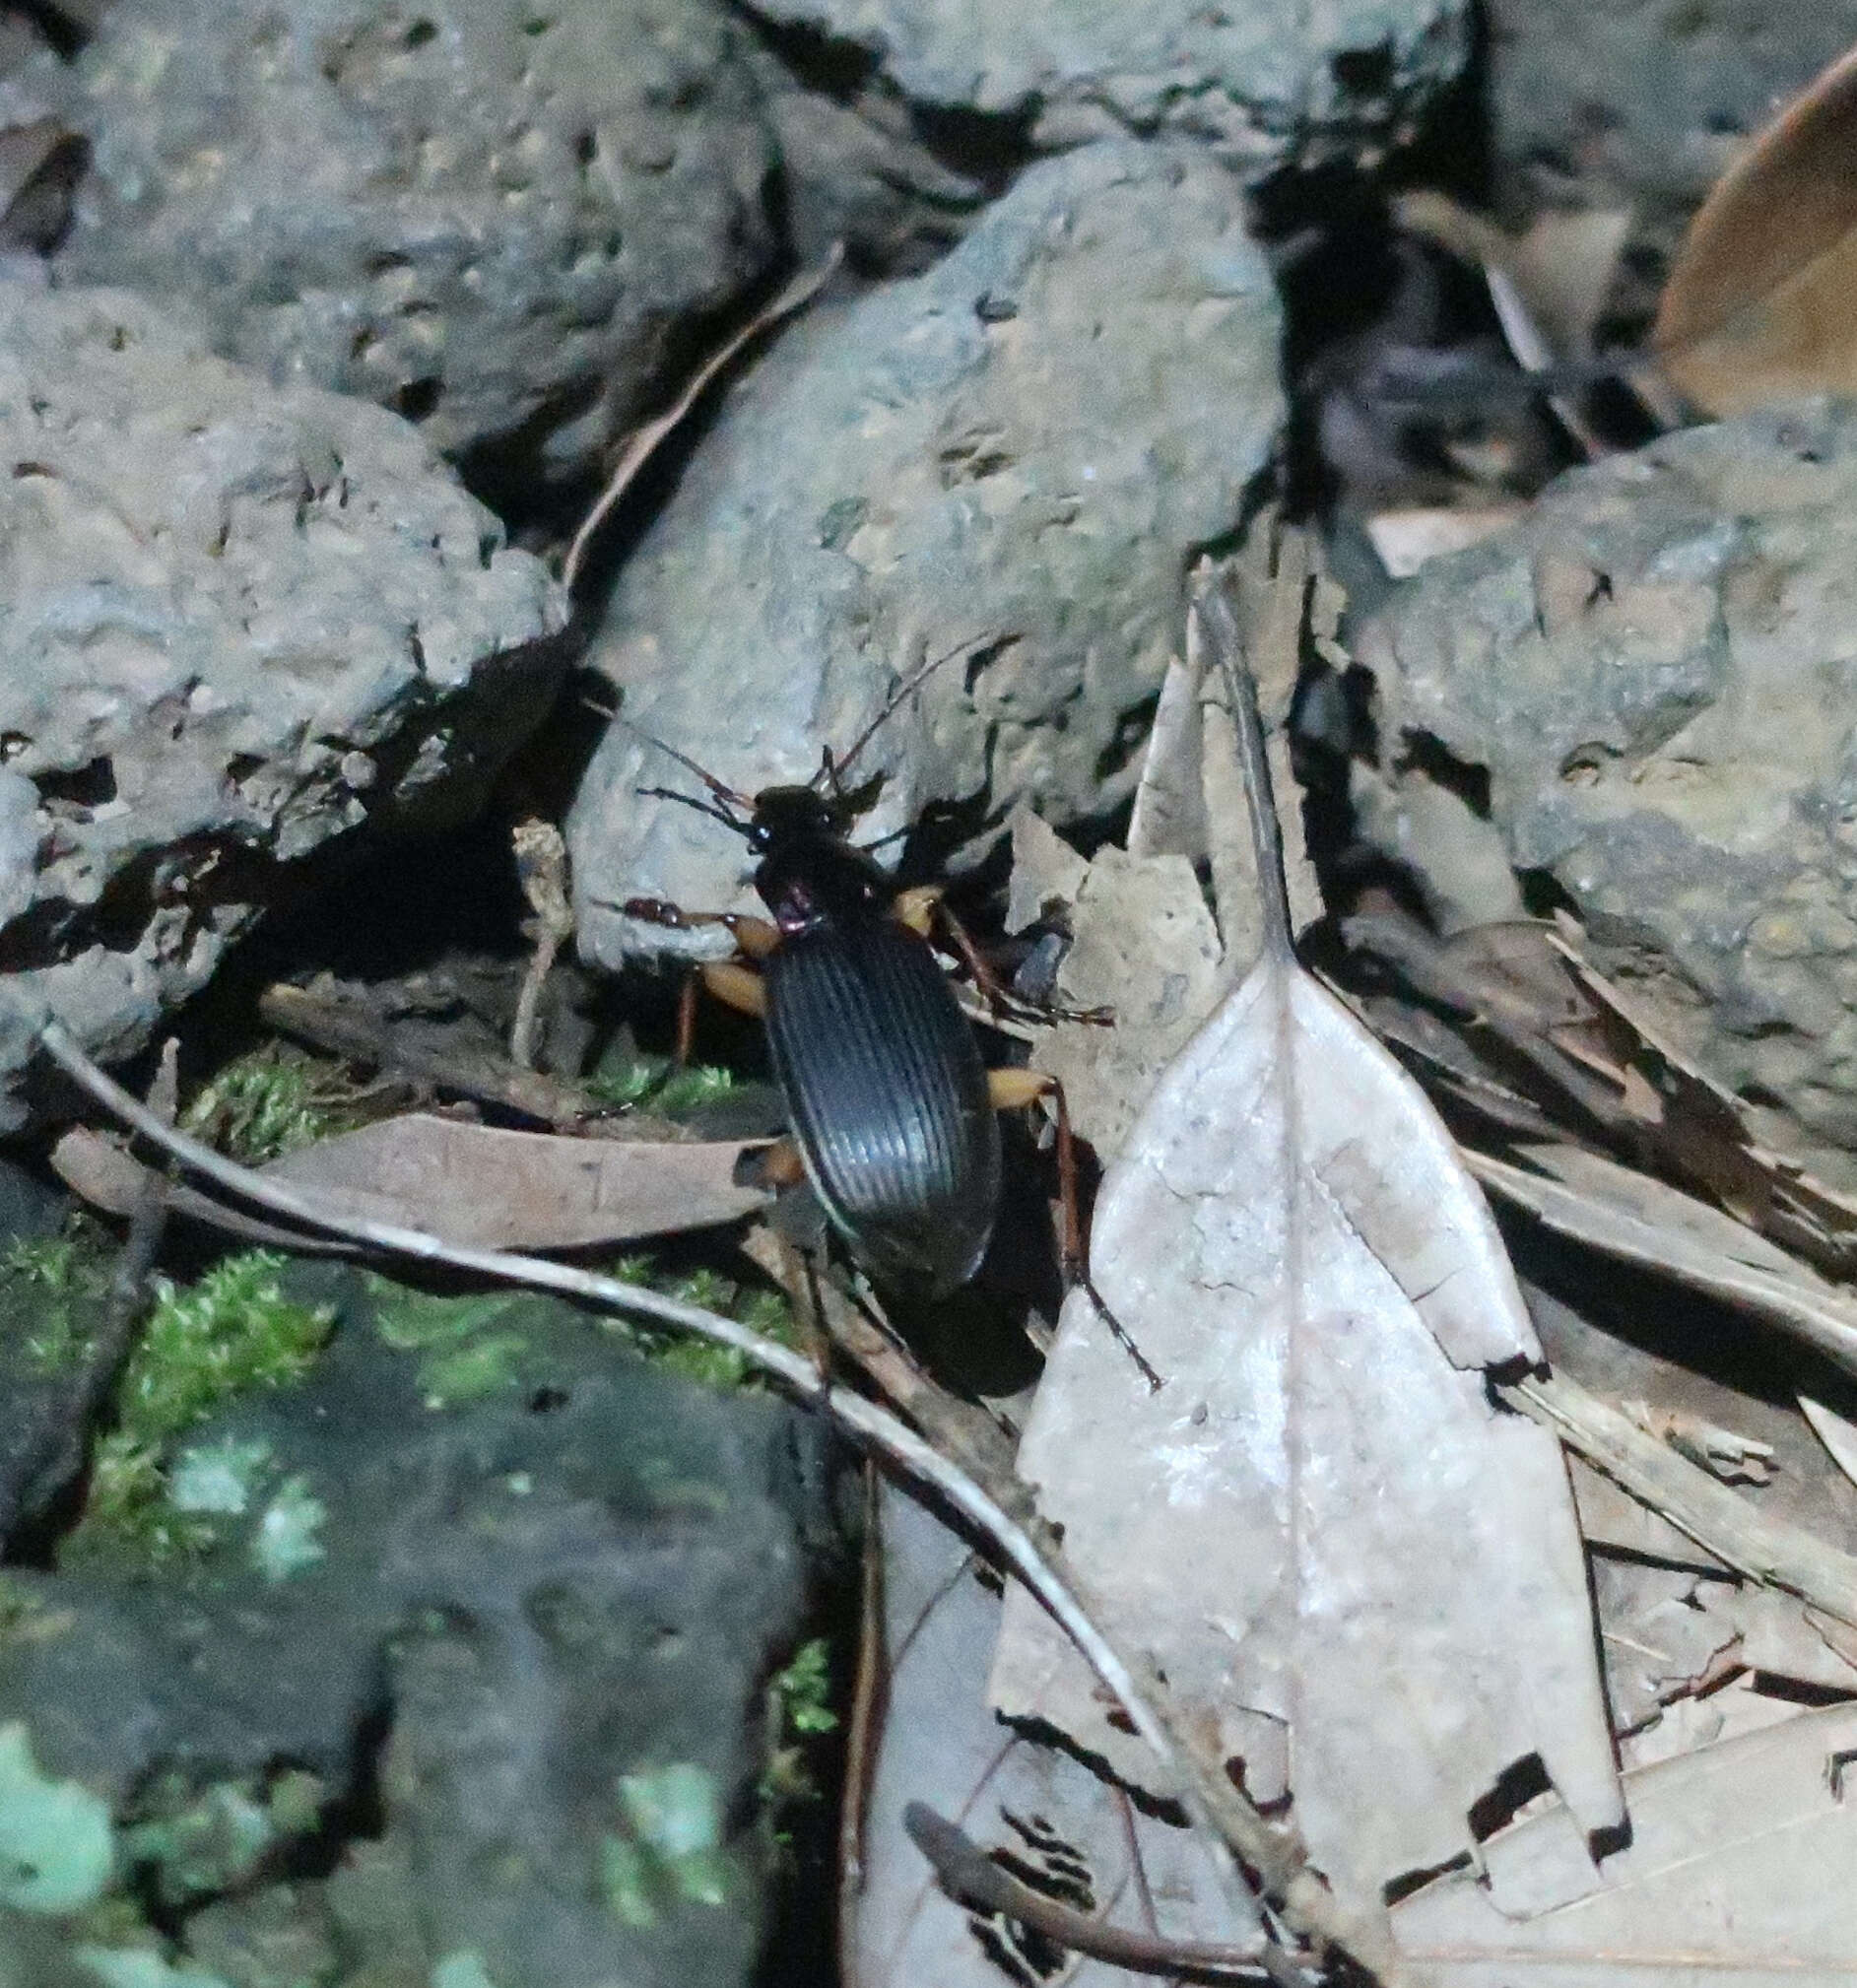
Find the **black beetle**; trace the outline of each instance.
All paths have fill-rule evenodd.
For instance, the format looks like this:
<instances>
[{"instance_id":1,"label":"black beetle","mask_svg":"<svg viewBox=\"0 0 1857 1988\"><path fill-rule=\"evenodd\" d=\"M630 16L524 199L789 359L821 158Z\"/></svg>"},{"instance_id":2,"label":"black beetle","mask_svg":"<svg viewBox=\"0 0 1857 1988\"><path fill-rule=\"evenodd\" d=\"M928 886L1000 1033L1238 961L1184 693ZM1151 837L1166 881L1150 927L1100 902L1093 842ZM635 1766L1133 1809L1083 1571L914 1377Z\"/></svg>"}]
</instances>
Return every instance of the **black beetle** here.
<instances>
[{"instance_id":1,"label":"black beetle","mask_svg":"<svg viewBox=\"0 0 1857 1988\"><path fill-rule=\"evenodd\" d=\"M879 1282L934 1296L969 1281L987 1250L1001 1196L1001 1144L996 1112L1051 1096L1057 1110L1065 1283L1083 1285L1153 1386L1161 1383L1095 1292L1085 1268L1077 1211L1074 1156L1061 1086L1042 1072L1013 1068L990 1071L927 935L938 915L984 992L998 1003L999 989L934 886L905 891L848 834L877 786L847 792L839 778L889 712L935 664L909 678L840 762L828 756L814 784L771 786L750 797L729 787L677 750L641 734L702 780L711 800L659 787L640 791L697 808L742 836L758 860L753 882L772 920L733 913L692 912L658 898L634 897L619 906L629 916L676 929L715 923L729 930L746 961L702 961L701 978L717 997L763 1020L792 1136L791 1179L804 1171L829 1220Z\"/></svg>"},{"instance_id":2,"label":"black beetle","mask_svg":"<svg viewBox=\"0 0 1857 1988\"><path fill-rule=\"evenodd\" d=\"M753 796L746 821L720 807L711 811L742 834L759 860L754 881L772 922L730 914L692 914L653 898L627 901L627 914L670 926L723 922L759 972L735 962L704 962L703 980L722 1000L762 1015L799 1160L829 1217L879 1281L941 1294L972 1278L990 1238L1000 1193L1001 1145L994 1107L1036 1095L1049 1085L1026 1072L987 1073L967 1020L924 933L933 899L927 892L896 895L890 875L847 839L855 803L808 787L780 785Z\"/></svg>"}]
</instances>

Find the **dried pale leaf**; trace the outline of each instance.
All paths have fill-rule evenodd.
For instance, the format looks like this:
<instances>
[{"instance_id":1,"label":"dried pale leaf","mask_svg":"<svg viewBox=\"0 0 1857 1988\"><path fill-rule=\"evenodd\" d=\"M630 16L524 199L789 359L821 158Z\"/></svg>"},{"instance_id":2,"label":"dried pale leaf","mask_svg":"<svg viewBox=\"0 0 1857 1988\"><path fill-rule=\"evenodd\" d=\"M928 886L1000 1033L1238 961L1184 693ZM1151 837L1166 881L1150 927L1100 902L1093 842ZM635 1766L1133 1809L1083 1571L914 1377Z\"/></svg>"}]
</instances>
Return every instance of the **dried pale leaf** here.
<instances>
[{"instance_id":1,"label":"dried pale leaf","mask_svg":"<svg viewBox=\"0 0 1857 1988\"><path fill-rule=\"evenodd\" d=\"M1623 1735L1654 1721L1663 1705L1724 1681L1736 1667L1740 1624L1732 1615L1710 1610L1704 1598L1720 1590L1734 1596L1733 1582L1721 1577L1704 1578L1691 1569L1653 1564L1602 1554L1592 1557L1592 1574L1609 1701L1616 1731Z\"/></svg>"},{"instance_id":2,"label":"dried pale leaf","mask_svg":"<svg viewBox=\"0 0 1857 1988\"><path fill-rule=\"evenodd\" d=\"M980 1919L946 1896L900 1825L906 1803L925 1801L982 1844L1010 1856L1016 1871L1106 1921L1176 1939L1245 1944L1261 1931L1255 1918L1238 1919L1203 1840L1154 1819L1066 1754L1006 1733L985 1709L986 1671L1001 1609L996 1585L984 1580L969 1549L922 1506L886 1485L880 1512L884 1569L881 1647L866 1652L881 1668L882 1726L841 1910L847 1988L998 1988L1009 1979L991 1954L1013 1951L1013 1933L996 1919ZM1065 1975L1066 1988L1121 1988L1127 1973L1087 1958Z\"/></svg>"},{"instance_id":3,"label":"dried pale leaf","mask_svg":"<svg viewBox=\"0 0 1857 1988\"><path fill-rule=\"evenodd\" d=\"M1160 1072L1210 1012L1217 998L1221 956L1219 939L1190 861L1175 853L1140 858L1111 847L1097 853L1077 888L1071 915L1073 943L1059 969L1059 994L1066 1004L1083 1011L1104 1004L1114 1011L1112 1027L1062 1022L1038 1036L1034 1062L1064 1085L1073 1127L1106 1158L1118 1151L1139 1107Z\"/></svg>"},{"instance_id":4,"label":"dried pale leaf","mask_svg":"<svg viewBox=\"0 0 1857 1988\"><path fill-rule=\"evenodd\" d=\"M1847 1479L1857 1484L1857 1425L1817 1399L1802 1394L1797 1397L1801 1411L1832 1460Z\"/></svg>"},{"instance_id":5,"label":"dried pale leaf","mask_svg":"<svg viewBox=\"0 0 1857 1988\"><path fill-rule=\"evenodd\" d=\"M1808 1707L1796 1697L1778 1697L1762 1691L1753 1674L1745 1671L1706 1695L1689 1695L1670 1702L1655 1721L1621 1740L1621 1764L1629 1772L1766 1728L1803 1713Z\"/></svg>"},{"instance_id":6,"label":"dried pale leaf","mask_svg":"<svg viewBox=\"0 0 1857 1988\"><path fill-rule=\"evenodd\" d=\"M1735 414L1803 392L1857 392L1857 318L1849 304L1857 280L1857 50L1833 63L1787 106L1719 181L1693 220L1675 259L1658 310L1652 341L1671 378L1698 404L1713 415Z\"/></svg>"},{"instance_id":7,"label":"dried pale leaf","mask_svg":"<svg viewBox=\"0 0 1857 1988\"><path fill-rule=\"evenodd\" d=\"M1016 934L1058 908L1066 910L1074 903L1088 868L1087 860L1070 847L1042 818L1021 803L1009 820L1013 863L1005 930Z\"/></svg>"},{"instance_id":8,"label":"dried pale leaf","mask_svg":"<svg viewBox=\"0 0 1857 1988\"><path fill-rule=\"evenodd\" d=\"M1398 580L1413 576L1431 560L1470 548L1512 524L1526 513L1527 506L1518 502L1471 507L1432 505L1381 511L1366 518L1366 534L1389 576Z\"/></svg>"},{"instance_id":9,"label":"dried pale leaf","mask_svg":"<svg viewBox=\"0 0 1857 1988\"><path fill-rule=\"evenodd\" d=\"M1568 1237L1615 1258L1650 1269L1783 1330L1852 1372L1857 1372L1857 1299L1727 1214L1680 1190L1581 1147L1542 1144L1517 1149L1522 1165L1467 1150L1464 1161L1486 1188Z\"/></svg>"},{"instance_id":10,"label":"dried pale leaf","mask_svg":"<svg viewBox=\"0 0 1857 1988\"><path fill-rule=\"evenodd\" d=\"M1124 843L1131 854L1142 856L1174 853L1196 860L1207 852L1207 828L1201 778L1200 690L1202 669L1194 637L1189 630L1186 658L1171 657L1163 679Z\"/></svg>"},{"instance_id":11,"label":"dried pale leaf","mask_svg":"<svg viewBox=\"0 0 1857 1988\"><path fill-rule=\"evenodd\" d=\"M1725 1563L1702 1549L1660 1514L1646 1507L1612 1480L1577 1457L1569 1457L1569 1472L1581 1534L1589 1547L1667 1566L1718 1574L1726 1572Z\"/></svg>"},{"instance_id":12,"label":"dried pale leaf","mask_svg":"<svg viewBox=\"0 0 1857 1988\"><path fill-rule=\"evenodd\" d=\"M1289 748L1288 726L1306 637L1335 671L1345 672L1351 661L1334 639L1346 593L1319 569L1317 550L1304 532L1280 529L1269 515L1255 523L1241 555L1221 569L1231 600L1241 653L1254 682L1268 731L1267 745L1284 849L1293 928L1299 933L1324 916L1325 907L1306 840ZM1238 771L1235 725L1223 678L1214 673L1203 680L1201 783L1207 827L1209 863L1226 957L1227 982L1235 982L1255 957L1259 927L1256 910L1259 882L1247 825L1243 783ZM1189 620L1188 654L1198 652L1197 620Z\"/></svg>"},{"instance_id":13,"label":"dried pale leaf","mask_svg":"<svg viewBox=\"0 0 1857 1988\"><path fill-rule=\"evenodd\" d=\"M1386 1882L1446 1862L1470 1846L1469 1810L1512 1762L1538 1752L1589 1830L1622 1820L1578 1536L1559 1445L1489 1404L1485 1370L1539 1358L1539 1349L1489 1212L1421 1093L1326 991L1274 953L1265 958L1161 1080L1097 1200L1092 1262L1097 1286L1167 1383L1151 1394L1084 1292L1073 1294L1023 1443L1020 1468L1098 1601L1108 1634L1154 1658L1187 1723L1268 1800L1293 1758L1293 1814L1319 1870L1348 1897L1377 1899ZM1139 1784L1149 1769L1094 1697L1091 1681L1015 1590L994 1671L993 1698L1005 1713L1045 1720Z\"/></svg>"},{"instance_id":14,"label":"dried pale leaf","mask_svg":"<svg viewBox=\"0 0 1857 1988\"><path fill-rule=\"evenodd\" d=\"M591 1246L727 1223L764 1208L771 1197L765 1189L734 1183L744 1149L740 1141L693 1143L618 1142L520 1132L418 1113L399 1116L291 1153L263 1170L321 1197L342 1214L425 1228L451 1243L494 1248L556 1249Z\"/></svg>"},{"instance_id":15,"label":"dried pale leaf","mask_svg":"<svg viewBox=\"0 0 1857 1988\"><path fill-rule=\"evenodd\" d=\"M1572 1902L1518 1919L1512 1905L1537 1890L1560 1890L1573 1832L1558 1805L1499 1833L1483 1847L1490 1883L1455 1872L1400 1902L1392 1912L1400 1945L1443 1988L1617 1988L1624 1982L1690 1988L1703 1979L1752 1988L1857 1979L1857 1895L1847 1878L1857 1851L1857 1806L1844 1798L1841 1766L1857 1750L1857 1706L1839 1705L1805 1713L1759 1731L1632 1772L1625 1783L1632 1823L1631 1842L1606 1861L1604 1884Z\"/></svg>"}]
</instances>

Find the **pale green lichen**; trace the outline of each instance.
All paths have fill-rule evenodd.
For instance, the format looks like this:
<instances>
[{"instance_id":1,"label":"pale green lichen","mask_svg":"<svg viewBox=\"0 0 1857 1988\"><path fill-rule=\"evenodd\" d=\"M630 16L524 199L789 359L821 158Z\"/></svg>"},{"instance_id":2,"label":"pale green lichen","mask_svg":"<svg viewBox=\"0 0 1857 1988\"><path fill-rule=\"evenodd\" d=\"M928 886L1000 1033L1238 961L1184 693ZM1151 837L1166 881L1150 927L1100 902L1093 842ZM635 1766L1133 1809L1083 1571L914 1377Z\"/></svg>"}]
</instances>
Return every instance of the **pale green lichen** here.
<instances>
[{"instance_id":1,"label":"pale green lichen","mask_svg":"<svg viewBox=\"0 0 1857 1988\"><path fill-rule=\"evenodd\" d=\"M498 1988L476 1950L459 1950L443 1957L432 1966L430 1979L430 1988Z\"/></svg>"},{"instance_id":2,"label":"pale green lichen","mask_svg":"<svg viewBox=\"0 0 1857 1988\"><path fill-rule=\"evenodd\" d=\"M660 1912L678 1901L719 1908L728 1902L729 1869L722 1847L719 1796L712 1774L694 1762L679 1761L622 1776L617 1786L626 1828L602 1838L600 1872L601 1889L609 1909L625 1924L642 1928L655 1924Z\"/></svg>"},{"instance_id":3,"label":"pale green lichen","mask_svg":"<svg viewBox=\"0 0 1857 1988\"><path fill-rule=\"evenodd\" d=\"M274 1456L271 1444L262 1438L243 1441L228 1436L212 1443L192 1446L181 1451L167 1471L167 1498L174 1509L179 1512L237 1516L247 1510Z\"/></svg>"},{"instance_id":4,"label":"pale green lichen","mask_svg":"<svg viewBox=\"0 0 1857 1988\"><path fill-rule=\"evenodd\" d=\"M325 1557L326 1550L317 1535L328 1514L325 1505L311 1493L307 1479L298 1474L286 1480L266 1508L251 1547L251 1559L266 1579L276 1584Z\"/></svg>"},{"instance_id":5,"label":"pale green lichen","mask_svg":"<svg viewBox=\"0 0 1857 1988\"><path fill-rule=\"evenodd\" d=\"M0 1724L0 1905L34 1914L65 1914L92 1903L108 1885L114 1868L114 1846L108 1803L78 1782L43 1776L34 1760L26 1725L18 1720Z\"/></svg>"},{"instance_id":6,"label":"pale green lichen","mask_svg":"<svg viewBox=\"0 0 1857 1988\"><path fill-rule=\"evenodd\" d=\"M88 1945L73 1949L73 1957L92 1973L100 1988L232 1988L223 1977L187 1963L166 1961L158 1953L146 1948L116 1949Z\"/></svg>"}]
</instances>

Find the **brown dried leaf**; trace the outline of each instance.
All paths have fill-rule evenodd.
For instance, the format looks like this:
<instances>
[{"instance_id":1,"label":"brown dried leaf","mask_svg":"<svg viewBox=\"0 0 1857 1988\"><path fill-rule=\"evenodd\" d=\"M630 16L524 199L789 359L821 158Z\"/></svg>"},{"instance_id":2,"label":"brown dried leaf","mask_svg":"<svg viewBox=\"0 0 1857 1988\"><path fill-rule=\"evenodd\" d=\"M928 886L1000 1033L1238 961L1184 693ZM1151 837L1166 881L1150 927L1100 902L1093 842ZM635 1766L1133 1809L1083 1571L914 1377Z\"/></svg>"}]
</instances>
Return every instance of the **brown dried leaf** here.
<instances>
[{"instance_id":1,"label":"brown dried leaf","mask_svg":"<svg viewBox=\"0 0 1857 1988\"><path fill-rule=\"evenodd\" d=\"M996 1918L976 1916L947 1897L901 1826L906 1804L924 1801L987 1848L1005 1853L1018 1874L1096 1918L1172 1939L1246 1945L1262 1931L1254 1918L1240 1922L1203 1838L1151 1818L1068 1755L1005 1732L985 1708L986 1673L1001 1607L997 1584L962 1542L922 1506L885 1484L879 1528L884 1564L881 1634L866 1641L867 1694L884 1709L842 1902L843 1968L848 1988L999 1988L1010 1979L991 1955L1015 1952L1016 1934ZM1120 1988L1128 1974L1087 1958L1065 1975L1066 1988Z\"/></svg>"},{"instance_id":2,"label":"brown dried leaf","mask_svg":"<svg viewBox=\"0 0 1857 1988\"><path fill-rule=\"evenodd\" d=\"M352 1216L428 1229L447 1242L489 1248L557 1249L586 1247L728 1223L766 1207L771 1197L763 1187L737 1185L734 1177L745 1149L740 1141L694 1143L619 1142L521 1132L413 1112L300 1149L263 1170L315 1193L335 1210Z\"/></svg>"},{"instance_id":3,"label":"brown dried leaf","mask_svg":"<svg viewBox=\"0 0 1857 1988\"><path fill-rule=\"evenodd\" d=\"M1857 318L1849 304L1857 280L1857 50L1836 60L1783 109L1716 185L1689 228L1660 301L1652 341L1671 379L1699 406L1715 415L1731 415L1804 392L1857 392Z\"/></svg>"},{"instance_id":4,"label":"brown dried leaf","mask_svg":"<svg viewBox=\"0 0 1857 1988\"><path fill-rule=\"evenodd\" d=\"M1157 1085L1097 1201L1091 1264L1103 1296L1166 1381L1151 1393L1084 1292L1072 1295L1022 1447L1021 1469L1098 1602L1106 1633L1155 1661L1186 1725L1265 1802L1288 1790L1315 1865L1347 1899L1376 1902L1387 1882L1448 1861L1470 1846L1469 1811L1516 1760L1538 1753L1590 1830L1622 1821L1577 1532L1559 1447L1545 1431L1491 1409L1486 1371L1538 1360L1541 1353L1488 1210L1418 1087L1289 955L1286 930ZM1032 1606L1012 1592L991 1690L1002 1712L1043 1720L1140 1785L1152 1773Z\"/></svg>"},{"instance_id":5,"label":"brown dried leaf","mask_svg":"<svg viewBox=\"0 0 1857 1988\"><path fill-rule=\"evenodd\" d=\"M1630 1843L1606 1861L1605 1882L1567 1902L1529 1912L1532 1898L1564 1896L1582 1852L1559 1805L1518 1822L1484 1845L1487 1882L1471 1872L1449 1874L1395 1906L1393 1916L1400 1944L1442 1988L1515 1988L1535 1980L1559 1988L1620 1988L1621 1982L1672 1988L1707 1979L1752 1988L1850 1980L1857 1972L1857 1900L1847 1877L1857 1850L1857 1807L1844 1796L1844 1765L1857 1752L1857 1707L1840 1703L1629 1773L1625 1784L1633 1826Z\"/></svg>"}]
</instances>

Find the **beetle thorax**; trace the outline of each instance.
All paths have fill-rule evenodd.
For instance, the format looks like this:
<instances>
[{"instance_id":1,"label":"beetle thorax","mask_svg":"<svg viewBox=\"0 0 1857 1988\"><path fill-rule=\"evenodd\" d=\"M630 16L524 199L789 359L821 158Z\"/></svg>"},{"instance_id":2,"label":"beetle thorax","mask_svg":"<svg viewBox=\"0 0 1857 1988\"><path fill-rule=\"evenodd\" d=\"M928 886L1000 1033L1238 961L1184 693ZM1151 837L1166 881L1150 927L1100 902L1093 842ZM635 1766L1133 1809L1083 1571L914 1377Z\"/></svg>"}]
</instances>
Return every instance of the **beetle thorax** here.
<instances>
[{"instance_id":1,"label":"beetle thorax","mask_svg":"<svg viewBox=\"0 0 1857 1988\"><path fill-rule=\"evenodd\" d=\"M755 877L756 888L782 933L790 935L881 914L893 891L892 881L877 863L834 833L798 831L770 837Z\"/></svg>"}]
</instances>

